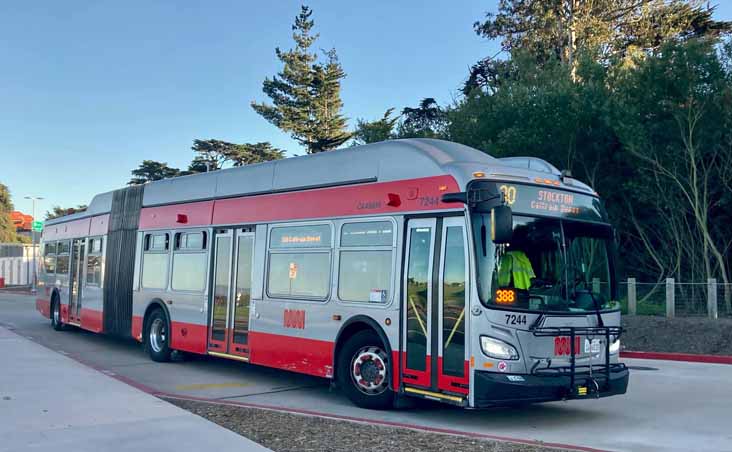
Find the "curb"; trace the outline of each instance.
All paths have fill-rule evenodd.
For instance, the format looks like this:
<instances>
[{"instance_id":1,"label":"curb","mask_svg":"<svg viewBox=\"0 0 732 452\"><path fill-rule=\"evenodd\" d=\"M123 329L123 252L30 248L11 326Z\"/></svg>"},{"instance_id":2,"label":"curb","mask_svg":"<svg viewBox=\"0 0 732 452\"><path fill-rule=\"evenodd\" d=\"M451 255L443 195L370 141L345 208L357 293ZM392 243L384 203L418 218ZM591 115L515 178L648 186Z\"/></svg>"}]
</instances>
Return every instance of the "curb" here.
<instances>
[{"instance_id":1,"label":"curb","mask_svg":"<svg viewBox=\"0 0 732 452\"><path fill-rule=\"evenodd\" d=\"M723 364L732 365L732 356L726 355L712 355L698 354L678 353L656 352L626 351L620 351L620 358L634 358L639 359L662 360L687 362L704 363Z\"/></svg>"}]
</instances>

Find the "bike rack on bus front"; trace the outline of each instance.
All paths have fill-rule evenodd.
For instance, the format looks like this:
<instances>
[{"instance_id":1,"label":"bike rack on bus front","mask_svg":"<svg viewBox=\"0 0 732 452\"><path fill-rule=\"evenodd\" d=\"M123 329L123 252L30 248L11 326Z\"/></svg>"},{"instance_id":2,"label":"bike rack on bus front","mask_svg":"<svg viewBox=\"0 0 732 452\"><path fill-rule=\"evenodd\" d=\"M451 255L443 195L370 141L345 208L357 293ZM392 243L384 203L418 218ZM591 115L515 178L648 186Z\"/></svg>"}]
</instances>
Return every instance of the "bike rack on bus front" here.
<instances>
[{"instance_id":1,"label":"bike rack on bus front","mask_svg":"<svg viewBox=\"0 0 732 452\"><path fill-rule=\"evenodd\" d=\"M575 337L584 336L590 340L590 344L594 337L601 336L605 337L605 361L603 365L592 366L592 349L590 349L590 362L588 366L580 366L579 369L587 368L587 376L595 386L595 391L598 397L601 391L598 382L593 376L593 370L605 375L604 390L610 389L610 373L627 369L624 363L610 363L610 337L613 336L617 341L624 329L618 326L603 327L534 327L531 331L535 337L569 337L570 349L570 366L538 368L532 368L532 374L546 376L555 376L559 377L569 375L570 379L569 390L571 395L577 395L576 380L577 372L575 342Z\"/></svg>"}]
</instances>

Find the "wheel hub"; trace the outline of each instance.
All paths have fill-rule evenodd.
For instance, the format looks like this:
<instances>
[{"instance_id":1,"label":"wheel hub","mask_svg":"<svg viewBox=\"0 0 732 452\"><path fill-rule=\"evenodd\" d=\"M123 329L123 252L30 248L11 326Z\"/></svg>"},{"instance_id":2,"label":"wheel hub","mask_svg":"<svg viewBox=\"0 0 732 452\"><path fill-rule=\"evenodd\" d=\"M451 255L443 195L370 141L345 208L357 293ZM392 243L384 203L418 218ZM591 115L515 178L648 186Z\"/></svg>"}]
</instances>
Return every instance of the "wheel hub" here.
<instances>
[{"instance_id":1,"label":"wheel hub","mask_svg":"<svg viewBox=\"0 0 732 452\"><path fill-rule=\"evenodd\" d=\"M153 322L150 327L150 331L149 335L150 339L150 345L154 352L159 353L163 348L165 344L166 338L165 323L161 319L157 318Z\"/></svg>"},{"instance_id":2,"label":"wheel hub","mask_svg":"<svg viewBox=\"0 0 732 452\"><path fill-rule=\"evenodd\" d=\"M371 346L363 348L356 353L352 362L352 378L355 383L357 388L362 392L369 395L377 395L383 393L388 387L387 371L388 358L386 353L378 347Z\"/></svg>"}]
</instances>

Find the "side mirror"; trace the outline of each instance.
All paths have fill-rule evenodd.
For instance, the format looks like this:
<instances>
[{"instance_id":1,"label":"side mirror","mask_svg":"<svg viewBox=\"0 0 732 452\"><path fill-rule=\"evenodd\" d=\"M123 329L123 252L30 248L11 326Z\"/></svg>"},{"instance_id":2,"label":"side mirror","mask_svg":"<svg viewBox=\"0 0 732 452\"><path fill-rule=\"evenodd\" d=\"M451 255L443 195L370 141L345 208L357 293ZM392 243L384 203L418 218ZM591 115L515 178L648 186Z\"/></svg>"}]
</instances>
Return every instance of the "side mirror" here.
<instances>
[{"instance_id":1,"label":"side mirror","mask_svg":"<svg viewBox=\"0 0 732 452\"><path fill-rule=\"evenodd\" d=\"M502 244L510 242L512 238L513 228L512 213L511 208L505 205L497 206L491 209L491 238L494 243L498 244Z\"/></svg>"},{"instance_id":2,"label":"side mirror","mask_svg":"<svg viewBox=\"0 0 732 452\"><path fill-rule=\"evenodd\" d=\"M453 193L446 193L442 195L441 201L445 203L463 203L463 204L467 203L467 192L455 192Z\"/></svg>"}]
</instances>

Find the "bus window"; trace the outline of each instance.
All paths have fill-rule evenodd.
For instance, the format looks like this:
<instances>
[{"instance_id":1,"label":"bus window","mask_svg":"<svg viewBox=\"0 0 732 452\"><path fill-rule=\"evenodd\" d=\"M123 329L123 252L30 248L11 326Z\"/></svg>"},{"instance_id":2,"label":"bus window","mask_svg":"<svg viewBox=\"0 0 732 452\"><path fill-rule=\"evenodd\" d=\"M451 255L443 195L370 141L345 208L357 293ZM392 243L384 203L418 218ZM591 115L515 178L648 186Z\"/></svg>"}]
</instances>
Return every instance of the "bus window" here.
<instances>
[{"instance_id":1,"label":"bus window","mask_svg":"<svg viewBox=\"0 0 732 452\"><path fill-rule=\"evenodd\" d=\"M271 228L268 278L268 294L272 297L313 299L324 300L328 297L330 282L331 232L330 225L316 225L277 227Z\"/></svg>"},{"instance_id":2,"label":"bus window","mask_svg":"<svg viewBox=\"0 0 732 452\"><path fill-rule=\"evenodd\" d=\"M46 243L44 246L44 256L43 260L44 274L51 275L55 274L56 268L56 243L54 242L52 243Z\"/></svg>"},{"instance_id":3,"label":"bus window","mask_svg":"<svg viewBox=\"0 0 732 452\"><path fill-rule=\"evenodd\" d=\"M168 261L169 237L169 233L160 233L156 234L145 234L143 257L142 272L142 288L165 289L167 285Z\"/></svg>"},{"instance_id":4,"label":"bus window","mask_svg":"<svg viewBox=\"0 0 732 452\"><path fill-rule=\"evenodd\" d=\"M55 270L57 275L68 275L69 271L70 249L70 241L63 241L58 243L56 262L56 266Z\"/></svg>"},{"instance_id":5,"label":"bus window","mask_svg":"<svg viewBox=\"0 0 732 452\"><path fill-rule=\"evenodd\" d=\"M87 266L86 285L97 286L101 286L102 270L102 237L89 238L89 251L87 257Z\"/></svg>"},{"instance_id":6,"label":"bus window","mask_svg":"<svg viewBox=\"0 0 732 452\"><path fill-rule=\"evenodd\" d=\"M207 254L206 251L206 234L203 230L198 232L175 233L175 244L173 256L172 277L172 289L182 291L203 291L205 287Z\"/></svg>"},{"instance_id":7,"label":"bus window","mask_svg":"<svg viewBox=\"0 0 732 452\"><path fill-rule=\"evenodd\" d=\"M377 222L361 222L344 224L341 229L341 238L340 242L338 292L340 300L359 302L384 303L390 299L391 280L392 276L393 240L393 224L387 220Z\"/></svg>"}]
</instances>

